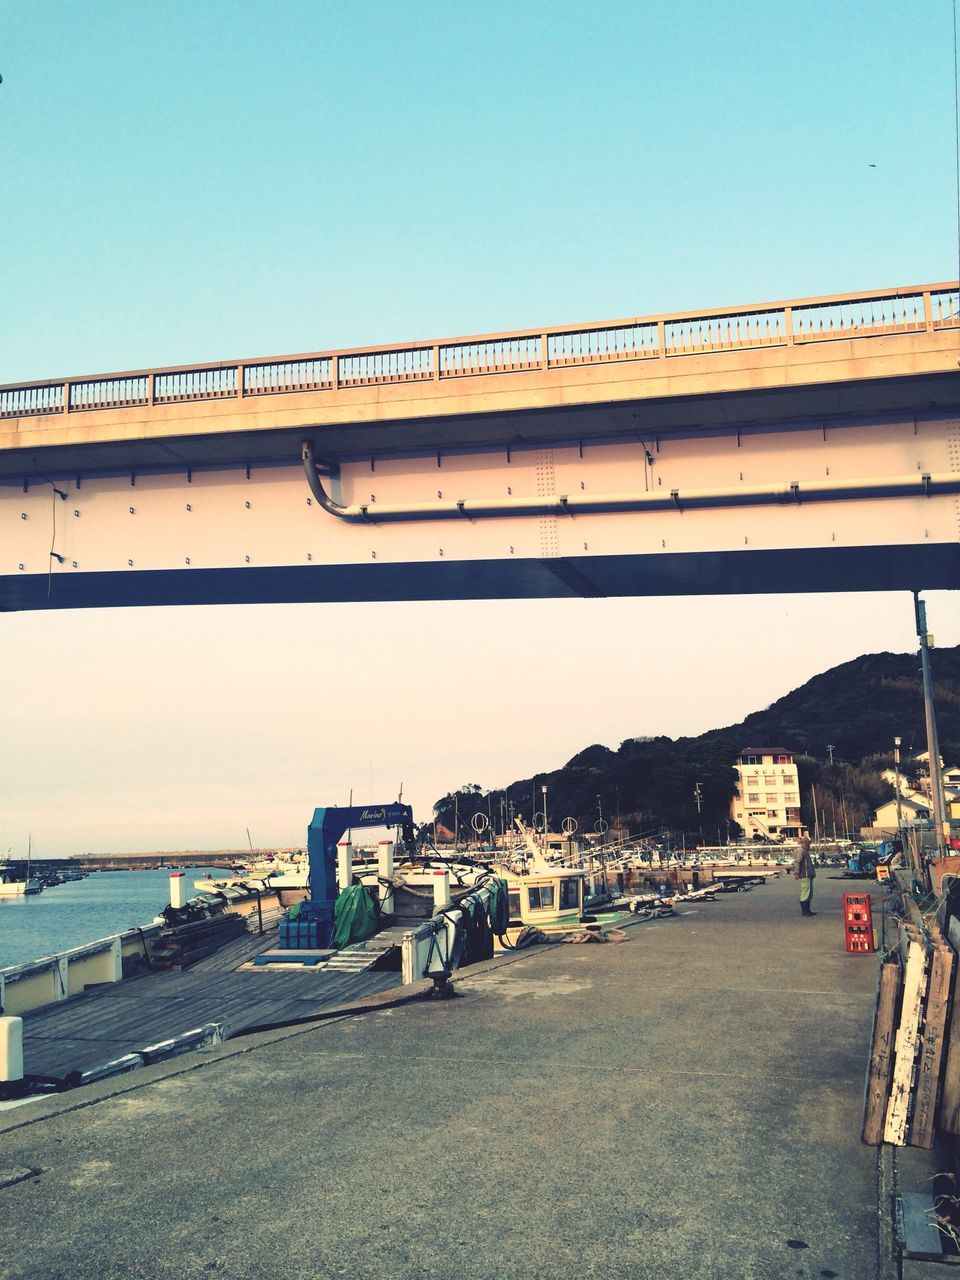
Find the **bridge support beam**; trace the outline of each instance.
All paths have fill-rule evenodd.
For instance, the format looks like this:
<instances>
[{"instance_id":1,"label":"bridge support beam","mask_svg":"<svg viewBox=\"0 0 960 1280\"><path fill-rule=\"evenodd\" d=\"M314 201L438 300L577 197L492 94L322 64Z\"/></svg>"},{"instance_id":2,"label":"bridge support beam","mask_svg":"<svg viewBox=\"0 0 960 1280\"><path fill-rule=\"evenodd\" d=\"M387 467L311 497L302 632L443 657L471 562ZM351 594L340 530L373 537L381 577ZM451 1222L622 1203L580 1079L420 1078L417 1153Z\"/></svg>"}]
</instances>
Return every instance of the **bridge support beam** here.
<instances>
[{"instance_id":1,"label":"bridge support beam","mask_svg":"<svg viewBox=\"0 0 960 1280\"><path fill-rule=\"evenodd\" d=\"M960 586L960 417L930 413L925 417L804 422L747 436L737 430L649 442L630 440L444 454L352 459L319 473L310 443L283 466L131 475L52 477L29 485L0 487L0 610L177 604L624 596L942 589Z\"/></svg>"}]
</instances>

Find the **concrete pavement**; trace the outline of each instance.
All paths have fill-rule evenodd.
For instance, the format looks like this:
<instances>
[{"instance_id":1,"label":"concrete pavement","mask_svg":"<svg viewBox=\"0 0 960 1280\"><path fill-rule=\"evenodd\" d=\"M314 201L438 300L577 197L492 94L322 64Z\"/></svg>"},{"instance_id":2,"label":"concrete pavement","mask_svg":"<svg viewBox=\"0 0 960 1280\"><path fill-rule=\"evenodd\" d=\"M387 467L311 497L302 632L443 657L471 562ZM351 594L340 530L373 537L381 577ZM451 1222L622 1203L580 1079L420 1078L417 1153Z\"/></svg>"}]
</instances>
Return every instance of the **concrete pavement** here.
<instances>
[{"instance_id":1,"label":"concrete pavement","mask_svg":"<svg viewBox=\"0 0 960 1280\"><path fill-rule=\"evenodd\" d=\"M842 891L865 888L821 872L816 880L815 919L801 918L796 881L787 878L630 929L626 943L554 946L499 959L462 973L455 1001L424 1002L240 1040L93 1087L0 1113L0 1277L4 1280L229 1277L233 1278L516 1277L736 1278L813 1277L876 1280L880 1272L876 1153L858 1142L876 977L876 957L845 954L840 909ZM3 1168L29 1175L3 1187Z\"/></svg>"}]
</instances>

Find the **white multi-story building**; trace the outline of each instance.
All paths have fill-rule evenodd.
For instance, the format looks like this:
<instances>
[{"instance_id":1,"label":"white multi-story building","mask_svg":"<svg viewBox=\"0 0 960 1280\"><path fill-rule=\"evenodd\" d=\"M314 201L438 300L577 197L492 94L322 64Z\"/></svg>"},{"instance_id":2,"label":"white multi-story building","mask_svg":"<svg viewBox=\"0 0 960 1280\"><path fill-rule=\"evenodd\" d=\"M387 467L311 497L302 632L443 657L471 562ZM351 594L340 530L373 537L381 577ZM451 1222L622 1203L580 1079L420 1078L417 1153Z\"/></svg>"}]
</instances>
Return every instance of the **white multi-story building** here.
<instances>
[{"instance_id":1,"label":"white multi-story building","mask_svg":"<svg viewBox=\"0 0 960 1280\"><path fill-rule=\"evenodd\" d=\"M738 776L738 786L731 805L731 817L742 829L746 839L795 839L806 832L801 820L798 771L791 752L784 747L743 747L735 765Z\"/></svg>"}]
</instances>

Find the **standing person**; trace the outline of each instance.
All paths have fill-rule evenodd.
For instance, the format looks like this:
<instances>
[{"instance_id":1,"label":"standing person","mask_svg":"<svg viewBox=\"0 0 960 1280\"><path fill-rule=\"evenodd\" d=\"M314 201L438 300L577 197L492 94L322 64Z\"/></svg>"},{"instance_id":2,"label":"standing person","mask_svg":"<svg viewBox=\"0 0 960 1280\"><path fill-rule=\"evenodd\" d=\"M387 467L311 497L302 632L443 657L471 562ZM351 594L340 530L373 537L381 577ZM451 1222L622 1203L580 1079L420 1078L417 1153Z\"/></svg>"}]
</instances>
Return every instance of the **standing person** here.
<instances>
[{"instance_id":1,"label":"standing person","mask_svg":"<svg viewBox=\"0 0 960 1280\"><path fill-rule=\"evenodd\" d=\"M809 836L803 834L799 840L799 851L794 866L794 873L796 878L800 883L800 895L801 911L804 916L816 916L811 908L813 892L813 881L815 877L815 871L810 852L811 842Z\"/></svg>"}]
</instances>

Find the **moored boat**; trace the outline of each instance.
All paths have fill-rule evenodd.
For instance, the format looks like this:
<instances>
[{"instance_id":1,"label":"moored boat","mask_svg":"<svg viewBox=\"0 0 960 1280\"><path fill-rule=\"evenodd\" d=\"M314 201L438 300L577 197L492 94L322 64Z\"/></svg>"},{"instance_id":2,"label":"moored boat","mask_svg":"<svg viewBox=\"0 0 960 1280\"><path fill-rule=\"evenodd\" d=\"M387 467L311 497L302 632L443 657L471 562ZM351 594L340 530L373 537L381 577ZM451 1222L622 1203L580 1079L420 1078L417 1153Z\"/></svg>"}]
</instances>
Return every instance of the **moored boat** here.
<instances>
[{"instance_id":1,"label":"moored boat","mask_svg":"<svg viewBox=\"0 0 960 1280\"><path fill-rule=\"evenodd\" d=\"M0 898L25 896L41 892L44 884L36 877L28 875L25 879L16 879L11 868L0 866Z\"/></svg>"}]
</instances>

